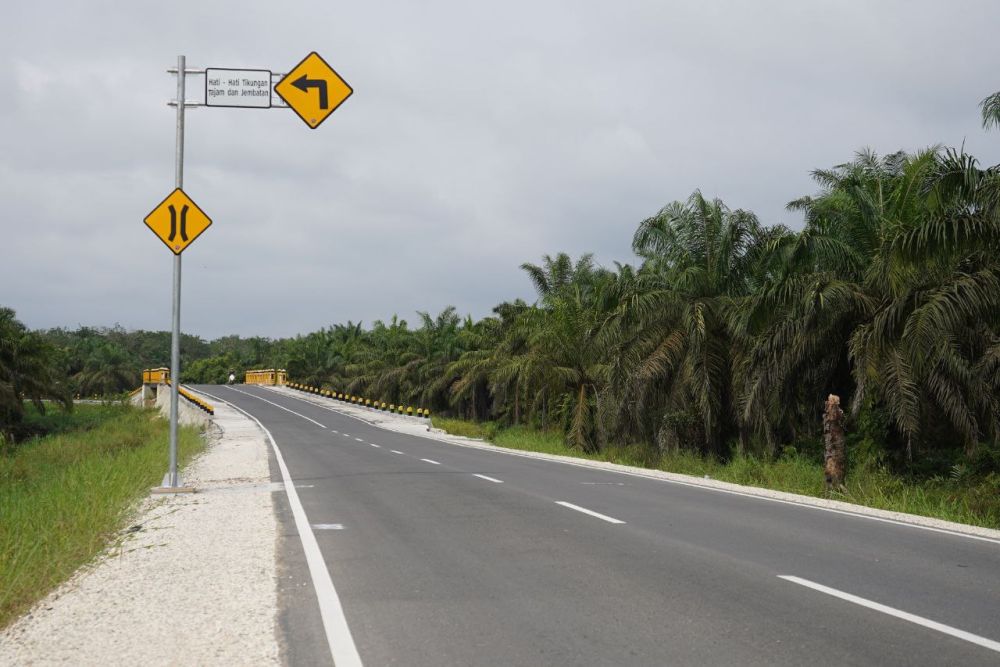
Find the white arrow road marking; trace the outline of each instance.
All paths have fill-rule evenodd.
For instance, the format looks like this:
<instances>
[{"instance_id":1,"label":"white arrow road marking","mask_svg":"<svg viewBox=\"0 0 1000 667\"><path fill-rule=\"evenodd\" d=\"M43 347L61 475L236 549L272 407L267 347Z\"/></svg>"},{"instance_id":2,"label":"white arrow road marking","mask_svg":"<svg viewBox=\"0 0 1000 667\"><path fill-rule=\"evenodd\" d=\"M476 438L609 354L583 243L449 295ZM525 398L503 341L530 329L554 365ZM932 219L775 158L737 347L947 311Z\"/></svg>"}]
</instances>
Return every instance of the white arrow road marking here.
<instances>
[{"instance_id":1,"label":"white arrow road marking","mask_svg":"<svg viewBox=\"0 0 1000 667\"><path fill-rule=\"evenodd\" d=\"M1000 642L983 637L913 614L822 585L802 578L786 575L778 575L779 578L838 598L940 632L986 648L996 652L1000 652Z\"/></svg>"},{"instance_id":2,"label":"white arrow road marking","mask_svg":"<svg viewBox=\"0 0 1000 667\"><path fill-rule=\"evenodd\" d=\"M625 524L625 521L619 520L573 504L562 501L554 501L559 505L600 519L615 524Z\"/></svg>"}]
</instances>

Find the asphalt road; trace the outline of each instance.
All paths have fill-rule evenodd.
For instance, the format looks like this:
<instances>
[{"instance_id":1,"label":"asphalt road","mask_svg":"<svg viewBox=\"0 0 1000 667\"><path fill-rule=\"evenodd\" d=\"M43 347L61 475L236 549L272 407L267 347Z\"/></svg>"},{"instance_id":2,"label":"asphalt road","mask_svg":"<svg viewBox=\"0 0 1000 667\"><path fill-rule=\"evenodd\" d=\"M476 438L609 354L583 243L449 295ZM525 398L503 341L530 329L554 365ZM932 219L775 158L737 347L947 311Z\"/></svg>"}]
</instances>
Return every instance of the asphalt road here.
<instances>
[{"instance_id":1,"label":"asphalt road","mask_svg":"<svg viewBox=\"0 0 1000 667\"><path fill-rule=\"evenodd\" d=\"M273 434L307 516L360 658L368 665L1000 665L1000 543L594 469L468 448L384 430L269 388L242 386L197 388L224 399L257 418ZM318 606L325 593L315 591L288 500L278 503L285 539L282 550L282 623L287 656L293 664L329 664L332 660Z\"/></svg>"}]
</instances>

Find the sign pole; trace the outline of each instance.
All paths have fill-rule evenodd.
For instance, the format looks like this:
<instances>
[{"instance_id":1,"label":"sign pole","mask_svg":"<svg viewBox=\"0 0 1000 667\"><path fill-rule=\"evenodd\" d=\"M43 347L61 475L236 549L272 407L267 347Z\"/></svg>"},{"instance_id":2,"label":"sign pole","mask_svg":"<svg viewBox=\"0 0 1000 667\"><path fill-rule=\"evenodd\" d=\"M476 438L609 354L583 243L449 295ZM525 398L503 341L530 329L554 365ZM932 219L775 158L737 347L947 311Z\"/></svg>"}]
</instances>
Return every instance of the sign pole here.
<instances>
[{"instance_id":1,"label":"sign pole","mask_svg":"<svg viewBox=\"0 0 1000 667\"><path fill-rule=\"evenodd\" d=\"M180 486L177 463L178 410L180 375L180 344L181 254L174 254L173 266L172 315L171 362L169 445L169 468L166 486L175 488ZM182 189L183 183L185 100L186 61L185 55L179 55L177 63L176 134L175 165L175 188Z\"/></svg>"},{"instance_id":2,"label":"sign pole","mask_svg":"<svg viewBox=\"0 0 1000 667\"><path fill-rule=\"evenodd\" d=\"M205 75L205 102L187 104L186 97L186 56L177 56L177 68L168 70L177 75L175 167L175 189L144 218L144 222L173 253L171 364L169 423L169 467L158 493L186 492L178 472L178 431L179 389L181 373L180 352L180 329L182 252L213 222L183 190L184 135L186 107L204 106L259 108L291 107L310 128L315 129L352 94L353 90L318 53L312 52L275 84L272 70L209 68L190 72ZM276 103L273 93L286 103Z\"/></svg>"}]
</instances>

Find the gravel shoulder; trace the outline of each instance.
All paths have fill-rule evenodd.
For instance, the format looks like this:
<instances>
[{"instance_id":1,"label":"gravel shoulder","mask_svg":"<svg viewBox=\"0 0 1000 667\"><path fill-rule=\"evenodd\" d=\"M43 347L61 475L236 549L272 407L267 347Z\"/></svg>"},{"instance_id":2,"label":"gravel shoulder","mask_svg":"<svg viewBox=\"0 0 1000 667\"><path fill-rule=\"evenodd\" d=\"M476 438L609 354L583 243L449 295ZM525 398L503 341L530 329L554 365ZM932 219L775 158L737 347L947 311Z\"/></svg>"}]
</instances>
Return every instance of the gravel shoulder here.
<instances>
[{"instance_id":1,"label":"gravel shoulder","mask_svg":"<svg viewBox=\"0 0 1000 667\"><path fill-rule=\"evenodd\" d=\"M124 533L98 559L36 605L29 613L0 633L0 665L100 665L123 664L168 665L280 665L277 635L276 524L265 436L253 422L228 406L218 405L205 452L182 472L184 483L198 488L198 494L147 497Z\"/></svg>"}]
</instances>

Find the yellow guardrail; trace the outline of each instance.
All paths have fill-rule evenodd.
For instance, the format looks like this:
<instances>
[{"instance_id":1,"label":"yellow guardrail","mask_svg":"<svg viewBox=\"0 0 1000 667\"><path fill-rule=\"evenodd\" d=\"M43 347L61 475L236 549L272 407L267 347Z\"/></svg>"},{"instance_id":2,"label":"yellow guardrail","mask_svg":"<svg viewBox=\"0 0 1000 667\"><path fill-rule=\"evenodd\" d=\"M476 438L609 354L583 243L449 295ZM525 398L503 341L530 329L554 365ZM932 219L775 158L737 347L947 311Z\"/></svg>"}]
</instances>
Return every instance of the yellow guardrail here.
<instances>
[{"instance_id":1,"label":"yellow guardrail","mask_svg":"<svg viewBox=\"0 0 1000 667\"><path fill-rule=\"evenodd\" d=\"M193 404L200 409L211 415L214 415L214 406L188 391L182 387L178 387L178 394ZM171 385L169 379L166 384Z\"/></svg>"},{"instance_id":2,"label":"yellow guardrail","mask_svg":"<svg viewBox=\"0 0 1000 667\"><path fill-rule=\"evenodd\" d=\"M356 396L349 394L295 382L288 382L287 387L295 390L314 394L337 401L363 406L371 409L426 419L430 419L430 410L425 408L414 408L409 406L390 404L380 400Z\"/></svg>"},{"instance_id":3,"label":"yellow guardrail","mask_svg":"<svg viewBox=\"0 0 1000 667\"><path fill-rule=\"evenodd\" d=\"M247 370L245 373L245 384L250 384L280 386L287 384L287 373L285 369L275 369L270 369Z\"/></svg>"},{"instance_id":4,"label":"yellow guardrail","mask_svg":"<svg viewBox=\"0 0 1000 667\"><path fill-rule=\"evenodd\" d=\"M143 384L158 384L168 382L170 378L170 372L169 368L156 368L154 369L147 369L143 370Z\"/></svg>"}]
</instances>

